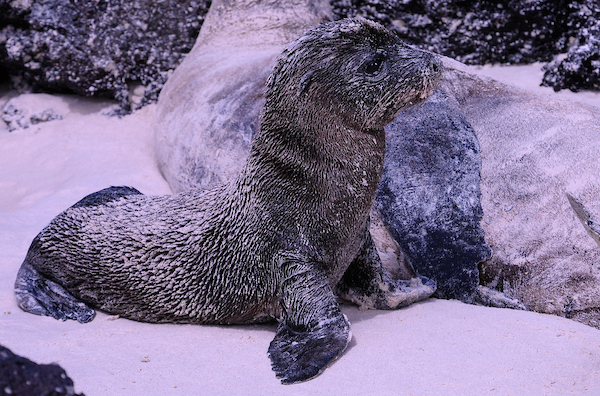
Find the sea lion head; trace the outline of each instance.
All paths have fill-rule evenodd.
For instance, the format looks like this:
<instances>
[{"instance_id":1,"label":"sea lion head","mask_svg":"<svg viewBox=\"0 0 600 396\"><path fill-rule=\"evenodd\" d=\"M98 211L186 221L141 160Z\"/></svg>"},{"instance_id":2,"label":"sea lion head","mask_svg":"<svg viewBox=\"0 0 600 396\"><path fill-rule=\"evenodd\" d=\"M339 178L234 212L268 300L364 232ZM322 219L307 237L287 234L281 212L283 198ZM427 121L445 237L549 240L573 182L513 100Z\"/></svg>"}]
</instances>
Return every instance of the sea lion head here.
<instances>
[{"instance_id":1,"label":"sea lion head","mask_svg":"<svg viewBox=\"0 0 600 396\"><path fill-rule=\"evenodd\" d=\"M405 44L392 33L379 24L362 18L355 18L321 24L309 30L289 45L279 57L267 84L266 105L263 111L263 123L282 122L302 124L306 126L312 123L321 124L328 122L343 125L347 128L366 132L383 129L402 110L425 100L437 86L442 73L442 63L434 54L416 49Z\"/></svg>"}]
</instances>

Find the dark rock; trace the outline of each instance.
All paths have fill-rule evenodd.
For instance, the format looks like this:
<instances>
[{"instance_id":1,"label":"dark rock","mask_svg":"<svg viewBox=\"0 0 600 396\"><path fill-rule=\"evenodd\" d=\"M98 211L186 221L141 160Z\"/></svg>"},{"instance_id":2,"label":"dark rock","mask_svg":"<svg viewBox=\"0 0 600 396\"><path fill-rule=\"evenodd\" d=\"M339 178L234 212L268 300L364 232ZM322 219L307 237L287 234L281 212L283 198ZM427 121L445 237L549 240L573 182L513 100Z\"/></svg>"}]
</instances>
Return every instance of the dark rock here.
<instances>
[{"instance_id":1,"label":"dark rock","mask_svg":"<svg viewBox=\"0 0 600 396\"><path fill-rule=\"evenodd\" d=\"M66 374L65 370L56 364L40 365L28 359L16 355L6 348L0 345L0 395L16 395L27 396L31 395L42 396L56 396L63 395L84 396L74 392L74 383Z\"/></svg>"},{"instance_id":2,"label":"dark rock","mask_svg":"<svg viewBox=\"0 0 600 396\"><path fill-rule=\"evenodd\" d=\"M409 42L469 64L499 63L527 63L540 60L550 60L553 53L557 53L561 48L556 48L556 43L562 36L561 22L565 20L567 15L567 1L552 1L544 0L522 1L507 0L499 1L490 1L410 0L381 1L377 0L333 0L334 12L341 16L357 14L380 21L389 28L397 32L400 37Z\"/></svg>"},{"instance_id":3,"label":"dark rock","mask_svg":"<svg viewBox=\"0 0 600 396\"><path fill-rule=\"evenodd\" d=\"M484 232L480 225L483 214L480 199L480 175L481 159L478 140L472 127L442 89L438 90L420 107L411 109L402 114L386 127L386 153L383 177L377 195L375 205L388 229L400 247L405 257L417 273L436 280L438 285L436 296L443 298L454 298L470 303L479 282L478 263L488 258L491 252L484 239Z\"/></svg>"},{"instance_id":4,"label":"dark rock","mask_svg":"<svg viewBox=\"0 0 600 396\"><path fill-rule=\"evenodd\" d=\"M35 90L69 92L90 96L95 95L116 98L124 109L138 108L155 100L168 76L192 47L210 4L209 0L186 0L182 2L171 0L105 1L34 0L30 2L0 0L0 83L7 81L9 75L19 78L13 83L22 87L26 82ZM561 0L501 1L481 0L472 2L453 0L331 0L336 18L359 15L381 22L409 42L468 64L548 62L554 55L569 51L567 58L553 62L545 68L544 84L559 89L598 89L600 48L597 41L600 10L596 0Z\"/></svg>"},{"instance_id":5,"label":"dark rock","mask_svg":"<svg viewBox=\"0 0 600 396\"><path fill-rule=\"evenodd\" d=\"M63 118L62 114L57 114L51 109L47 109L39 113L31 114L28 118L22 109L16 107L9 101L2 109L4 114L2 118L8 126L9 132L11 132L17 129L25 129L32 125L47 121L58 120Z\"/></svg>"},{"instance_id":6,"label":"dark rock","mask_svg":"<svg viewBox=\"0 0 600 396\"><path fill-rule=\"evenodd\" d=\"M4 121L8 127L9 132L21 129L26 129L33 125L50 121L63 119L65 115L69 113L69 106L58 97L46 94L24 94L11 99L0 108L0 119Z\"/></svg>"},{"instance_id":7,"label":"dark rock","mask_svg":"<svg viewBox=\"0 0 600 396\"><path fill-rule=\"evenodd\" d=\"M125 1L121 0L108 1L104 0L81 1L57 0L35 0L31 2L0 0L0 65L13 75L20 76L36 89L73 92L88 96L97 95L116 98L124 109L137 108L156 99L169 74L180 62L185 54L191 50L210 4L207 0L164 1L154 0Z\"/></svg>"},{"instance_id":8,"label":"dark rock","mask_svg":"<svg viewBox=\"0 0 600 396\"><path fill-rule=\"evenodd\" d=\"M570 29L573 33L570 38L573 43L564 59L557 59L542 68L545 72L542 85L553 87L556 92L562 89L569 89L575 92L581 90L600 90L600 2L588 2L588 4L572 4L573 11L570 23Z\"/></svg>"},{"instance_id":9,"label":"dark rock","mask_svg":"<svg viewBox=\"0 0 600 396\"><path fill-rule=\"evenodd\" d=\"M498 1L480 0L472 2L457 0L332 0L334 13L338 18L358 15L377 21L396 32L403 39L418 46L453 58L467 64L505 63L516 64L551 61L554 55L569 51L569 57L548 68L543 84L553 86L557 90L564 88L577 89L598 89L598 20L600 16L600 6L596 0L533 0L527 1L505 0ZM570 49L574 40L579 43Z\"/></svg>"}]
</instances>

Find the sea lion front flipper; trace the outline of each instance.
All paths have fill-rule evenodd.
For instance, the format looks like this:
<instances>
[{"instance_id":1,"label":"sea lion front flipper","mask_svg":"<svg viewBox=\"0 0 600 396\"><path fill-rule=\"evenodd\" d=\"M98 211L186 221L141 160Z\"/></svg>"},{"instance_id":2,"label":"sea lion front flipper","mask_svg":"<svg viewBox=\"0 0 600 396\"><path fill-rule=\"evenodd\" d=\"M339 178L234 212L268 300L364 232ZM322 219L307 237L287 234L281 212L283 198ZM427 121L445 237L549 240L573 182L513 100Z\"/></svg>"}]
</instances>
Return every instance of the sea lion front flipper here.
<instances>
[{"instance_id":1,"label":"sea lion front flipper","mask_svg":"<svg viewBox=\"0 0 600 396\"><path fill-rule=\"evenodd\" d=\"M95 311L82 302L78 300L65 290L61 285L43 277L26 259L18 272L14 287L15 297L20 308L27 312L43 316L49 316L59 320L73 319L81 323L85 323L91 321L95 315Z\"/></svg>"},{"instance_id":2,"label":"sea lion front flipper","mask_svg":"<svg viewBox=\"0 0 600 396\"><path fill-rule=\"evenodd\" d=\"M358 304L361 308L378 309L397 309L429 297L436 291L436 284L434 280L421 276L408 280L397 280L392 278L382 263L373 241L369 232L366 232L365 241L358 255L349 266L341 280L336 287L336 294L345 299Z\"/></svg>"},{"instance_id":3,"label":"sea lion front flipper","mask_svg":"<svg viewBox=\"0 0 600 396\"><path fill-rule=\"evenodd\" d=\"M600 247L600 222L595 219L579 199L574 196L574 195L567 192L566 194L572 208L583 225L586 231L596 242Z\"/></svg>"},{"instance_id":4,"label":"sea lion front flipper","mask_svg":"<svg viewBox=\"0 0 600 396\"><path fill-rule=\"evenodd\" d=\"M509 296L502 292L480 285L479 285L476 290L473 297L473 303L475 304L492 307L501 308L506 308L520 310L527 310L526 306L518 300Z\"/></svg>"},{"instance_id":5,"label":"sea lion front flipper","mask_svg":"<svg viewBox=\"0 0 600 396\"><path fill-rule=\"evenodd\" d=\"M325 274L300 254L286 253L277 258L280 277L280 302L283 314L275 336L268 349L268 354L271 360L273 369L284 384L301 382L315 377L344 352L351 338L350 326L347 319L340 310Z\"/></svg>"}]
</instances>

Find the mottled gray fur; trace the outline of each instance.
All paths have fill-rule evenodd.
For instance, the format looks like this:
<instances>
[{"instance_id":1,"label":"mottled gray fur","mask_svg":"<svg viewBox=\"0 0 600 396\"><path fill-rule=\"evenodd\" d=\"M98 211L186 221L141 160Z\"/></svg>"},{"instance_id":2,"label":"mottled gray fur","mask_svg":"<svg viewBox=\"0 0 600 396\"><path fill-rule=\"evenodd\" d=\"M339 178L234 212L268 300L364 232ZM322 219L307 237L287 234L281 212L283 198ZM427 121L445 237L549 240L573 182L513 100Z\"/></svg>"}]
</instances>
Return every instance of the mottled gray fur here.
<instances>
[{"instance_id":1,"label":"mottled gray fur","mask_svg":"<svg viewBox=\"0 0 600 396\"><path fill-rule=\"evenodd\" d=\"M58 216L34 239L16 282L16 296L21 307L31 312L86 322L93 317L92 307L135 320L157 322L231 324L279 320L279 329L268 351L275 371L285 384L310 379L344 351L351 337L348 322L338 307L333 290L368 307L391 309L425 298L435 291L435 284L424 277L410 281L394 281L384 269L368 235L368 216L382 172L385 147L384 127L403 109L424 100L434 89L441 73L441 64L433 55L409 48L379 25L365 20L344 20L315 27L289 45L279 58L268 81L260 131L254 136L251 152L239 177L226 185L207 191L194 190L170 196L149 197L127 187L113 187L91 195Z\"/></svg>"}]
</instances>

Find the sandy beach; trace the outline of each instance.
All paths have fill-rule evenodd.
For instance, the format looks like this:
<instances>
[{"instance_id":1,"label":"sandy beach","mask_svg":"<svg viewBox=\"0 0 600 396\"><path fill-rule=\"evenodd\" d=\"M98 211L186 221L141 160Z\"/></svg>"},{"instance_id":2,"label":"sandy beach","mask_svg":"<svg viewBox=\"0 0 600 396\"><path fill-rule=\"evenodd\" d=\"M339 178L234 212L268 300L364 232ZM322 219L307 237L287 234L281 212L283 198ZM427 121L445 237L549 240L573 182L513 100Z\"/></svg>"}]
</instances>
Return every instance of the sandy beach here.
<instances>
[{"instance_id":1,"label":"sandy beach","mask_svg":"<svg viewBox=\"0 0 600 396\"><path fill-rule=\"evenodd\" d=\"M154 156L152 127L155 105L150 105L122 118L106 116L114 102L66 95L30 94L18 96L6 89L0 93L0 107L13 98L25 109L37 113L50 108L62 118L11 131L0 121L0 343L16 353L39 363L57 362L75 382L75 390L89 395L264 395L268 394L297 395L600 395L600 331L568 319L536 313L467 305L457 301L431 299L397 311L361 311L348 303L342 306L351 323L353 338L345 354L316 379L301 384L282 386L271 370L266 351L275 333L276 325L224 326L161 325L140 323L99 313L91 323L62 322L25 313L17 307L13 294L13 281L32 239L54 216L86 195L109 186L131 185L145 194L168 194L170 189L158 170ZM540 65L472 68L476 72L548 95L556 95L551 88L538 87L541 76ZM600 94L560 92L565 100L584 101L600 108Z\"/></svg>"}]
</instances>

